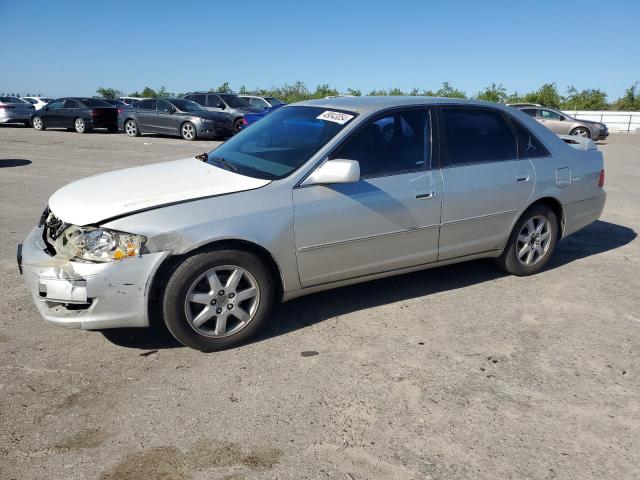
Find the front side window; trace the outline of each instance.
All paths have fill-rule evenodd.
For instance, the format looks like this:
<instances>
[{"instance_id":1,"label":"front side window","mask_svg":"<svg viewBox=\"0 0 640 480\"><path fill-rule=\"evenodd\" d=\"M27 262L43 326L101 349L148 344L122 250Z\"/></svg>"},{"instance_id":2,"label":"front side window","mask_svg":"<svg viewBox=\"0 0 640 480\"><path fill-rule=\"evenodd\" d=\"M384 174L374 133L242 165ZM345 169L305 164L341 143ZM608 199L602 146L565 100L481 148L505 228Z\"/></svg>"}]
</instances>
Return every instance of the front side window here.
<instances>
[{"instance_id":1,"label":"front side window","mask_svg":"<svg viewBox=\"0 0 640 480\"><path fill-rule=\"evenodd\" d=\"M64 103L64 108L82 108L78 101L71 99L67 99Z\"/></svg>"},{"instance_id":2,"label":"front side window","mask_svg":"<svg viewBox=\"0 0 640 480\"><path fill-rule=\"evenodd\" d=\"M62 108L65 102L64 98L59 100L57 100L50 102L47 106L47 108L50 110L56 110Z\"/></svg>"},{"instance_id":3,"label":"front side window","mask_svg":"<svg viewBox=\"0 0 640 480\"><path fill-rule=\"evenodd\" d=\"M206 106L216 108L224 108L224 105L222 101L218 95L208 95L206 101Z\"/></svg>"},{"instance_id":4,"label":"front side window","mask_svg":"<svg viewBox=\"0 0 640 480\"><path fill-rule=\"evenodd\" d=\"M156 110L160 112L169 112L173 111L173 107L172 106L169 102L162 100L157 100Z\"/></svg>"},{"instance_id":5,"label":"front side window","mask_svg":"<svg viewBox=\"0 0 640 480\"><path fill-rule=\"evenodd\" d=\"M447 164L451 166L472 163L517 159L517 143L512 131L501 112L492 109L476 108L442 107L444 124Z\"/></svg>"},{"instance_id":6,"label":"front side window","mask_svg":"<svg viewBox=\"0 0 640 480\"><path fill-rule=\"evenodd\" d=\"M198 104L192 101L184 99L177 99L172 101L175 107L184 112L202 112L203 108Z\"/></svg>"},{"instance_id":7,"label":"front side window","mask_svg":"<svg viewBox=\"0 0 640 480\"><path fill-rule=\"evenodd\" d=\"M554 120L559 120L562 116L556 112L550 110L546 110L542 109L544 110L540 110L540 116L545 119Z\"/></svg>"},{"instance_id":8,"label":"front side window","mask_svg":"<svg viewBox=\"0 0 640 480\"><path fill-rule=\"evenodd\" d=\"M525 113L530 116L535 118L537 114L537 110L535 109L521 109L522 112Z\"/></svg>"},{"instance_id":9,"label":"front side window","mask_svg":"<svg viewBox=\"0 0 640 480\"><path fill-rule=\"evenodd\" d=\"M230 139L209 154L209 164L235 171L241 174L264 179L278 179L286 177L299 168L355 118L356 114L351 112L329 110L317 107L295 106L279 109Z\"/></svg>"},{"instance_id":10,"label":"front side window","mask_svg":"<svg viewBox=\"0 0 640 480\"><path fill-rule=\"evenodd\" d=\"M250 106L250 104L236 95L228 94L222 94L218 96L220 96L227 105L231 108L245 108Z\"/></svg>"},{"instance_id":11,"label":"front side window","mask_svg":"<svg viewBox=\"0 0 640 480\"><path fill-rule=\"evenodd\" d=\"M362 178L395 174L424 169L425 165L429 166L429 146L430 130L429 111L422 109L389 114L370 122L361 129L342 147L331 157L355 160L359 161Z\"/></svg>"}]
</instances>

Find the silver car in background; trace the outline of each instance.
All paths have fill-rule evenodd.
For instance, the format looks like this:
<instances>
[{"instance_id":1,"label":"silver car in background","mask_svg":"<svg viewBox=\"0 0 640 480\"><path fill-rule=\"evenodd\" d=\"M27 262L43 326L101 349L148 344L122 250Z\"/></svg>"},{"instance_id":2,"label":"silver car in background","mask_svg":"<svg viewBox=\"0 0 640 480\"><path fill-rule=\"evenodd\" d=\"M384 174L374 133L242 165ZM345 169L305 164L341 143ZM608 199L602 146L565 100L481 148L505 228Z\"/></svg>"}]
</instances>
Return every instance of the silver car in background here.
<instances>
[{"instance_id":1,"label":"silver car in background","mask_svg":"<svg viewBox=\"0 0 640 480\"><path fill-rule=\"evenodd\" d=\"M603 140L607 138L609 134L607 126L602 123L586 120L577 119L552 108L535 105L521 104L523 105L513 105L517 108L530 116L558 135L569 135L598 140Z\"/></svg>"},{"instance_id":2,"label":"silver car in background","mask_svg":"<svg viewBox=\"0 0 640 480\"><path fill-rule=\"evenodd\" d=\"M29 103L17 97L9 96L0 96L0 123L21 123L29 127L30 126L30 117L35 112L35 108Z\"/></svg>"},{"instance_id":3,"label":"silver car in background","mask_svg":"<svg viewBox=\"0 0 640 480\"><path fill-rule=\"evenodd\" d=\"M348 284L479 258L494 258L501 268L514 275L538 274L547 265L558 241L598 219L605 204L603 156L589 140L574 149L526 114L512 108L484 102L423 97L345 97L302 102L282 107L211 152L197 157L106 173L71 183L53 194L38 224L18 249L18 262L40 314L51 323L75 328L94 329L148 326L151 321L163 321L178 341L204 352L227 348L248 340L266 321L273 303Z\"/></svg>"}]
</instances>

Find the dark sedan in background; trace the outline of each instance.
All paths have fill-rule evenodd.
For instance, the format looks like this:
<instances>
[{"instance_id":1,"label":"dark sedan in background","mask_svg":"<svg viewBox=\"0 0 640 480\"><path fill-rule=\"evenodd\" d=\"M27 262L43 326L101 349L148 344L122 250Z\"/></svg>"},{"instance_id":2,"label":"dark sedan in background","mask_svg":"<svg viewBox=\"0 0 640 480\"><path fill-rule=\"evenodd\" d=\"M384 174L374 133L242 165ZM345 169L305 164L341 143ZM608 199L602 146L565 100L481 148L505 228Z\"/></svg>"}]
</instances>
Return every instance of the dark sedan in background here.
<instances>
[{"instance_id":1,"label":"dark sedan in background","mask_svg":"<svg viewBox=\"0 0 640 480\"><path fill-rule=\"evenodd\" d=\"M36 130L44 130L48 128L65 128L81 133L86 133L95 128L105 128L112 132L118 132L117 117L117 108L101 99L77 97L68 97L54 100L31 116L31 123Z\"/></svg>"},{"instance_id":2,"label":"dark sedan in background","mask_svg":"<svg viewBox=\"0 0 640 480\"><path fill-rule=\"evenodd\" d=\"M120 129L124 130L127 135L134 137L144 133L153 133L179 136L186 140L195 140L199 138L214 138L231 135L234 131L232 118L224 114L205 110L195 102L183 99L173 98L148 99L132 104L129 108L118 108L118 122Z\"/></svg>"}]
</instances>

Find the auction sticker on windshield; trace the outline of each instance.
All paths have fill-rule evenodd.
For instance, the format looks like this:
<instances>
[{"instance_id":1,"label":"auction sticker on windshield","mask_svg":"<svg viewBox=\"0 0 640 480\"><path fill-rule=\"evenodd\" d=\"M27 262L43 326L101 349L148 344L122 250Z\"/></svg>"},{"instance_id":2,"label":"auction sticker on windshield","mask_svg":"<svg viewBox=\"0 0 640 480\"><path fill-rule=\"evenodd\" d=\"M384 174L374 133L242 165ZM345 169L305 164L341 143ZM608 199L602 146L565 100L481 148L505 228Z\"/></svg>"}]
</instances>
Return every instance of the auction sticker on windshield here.
<instances>
[{"instance_id":1,"label":"auction sticker on windshield","mask_svg":"<svg viewBox=\"0 0 640 480\"><path fill-rule=\"evenodd\" d=\"M326 111L315 118L323 120L334 122L342 125L346 123L354 117L354 115L333 111Z\"/></svg>"}]
</instances>

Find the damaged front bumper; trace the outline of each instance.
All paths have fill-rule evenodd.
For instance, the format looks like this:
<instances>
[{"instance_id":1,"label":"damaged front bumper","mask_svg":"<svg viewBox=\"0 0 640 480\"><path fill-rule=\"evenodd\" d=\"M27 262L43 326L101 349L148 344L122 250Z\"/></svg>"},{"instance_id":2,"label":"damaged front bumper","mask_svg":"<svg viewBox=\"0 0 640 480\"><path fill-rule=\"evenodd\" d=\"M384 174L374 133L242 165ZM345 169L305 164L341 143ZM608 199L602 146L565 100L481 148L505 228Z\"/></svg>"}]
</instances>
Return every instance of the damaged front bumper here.
<instances>
[{"instance_id":1,"label":"damaged front bumper","mask_svg":"<svg viewBox=\"0 0 640 480\"><path fill-rule=\"evenodd\" d=\"M148 306L149 289L153 275L169 252L148 253L143 255L105 263L87 263L74 261L47 253L43 235L43 226L33 229L26 238L24 244L18 248L18 263L39 312L44 319L51 323L71 328L92 329L102 329L124 327L144 327L149 325Z\"/></svg>"}]
</instances>

